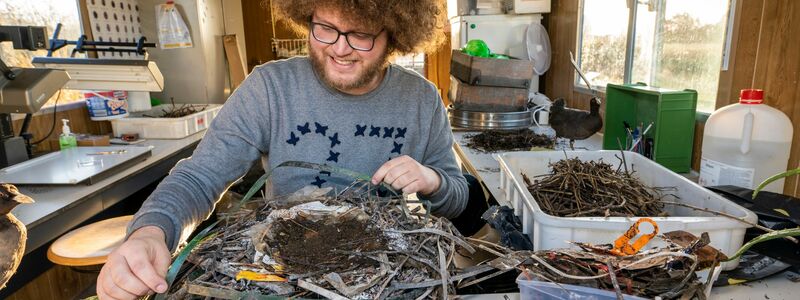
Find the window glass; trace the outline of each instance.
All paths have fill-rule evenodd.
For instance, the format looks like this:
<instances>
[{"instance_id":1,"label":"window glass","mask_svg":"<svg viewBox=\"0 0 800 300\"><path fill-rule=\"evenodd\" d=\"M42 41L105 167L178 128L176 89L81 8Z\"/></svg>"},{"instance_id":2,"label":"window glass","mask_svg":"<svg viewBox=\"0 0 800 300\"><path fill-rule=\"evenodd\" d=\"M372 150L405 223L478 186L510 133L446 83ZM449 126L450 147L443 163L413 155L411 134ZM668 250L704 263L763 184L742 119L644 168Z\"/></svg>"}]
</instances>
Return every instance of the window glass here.
<instances>
[{"instance_id":1,"label":"window glass","mask_svg":"<svg viewBox=\"0 0 800 300\"><path fill-rule=\"evenodd\" d=\"M602 88L608 83L621 84L628 72L632 83L641 82L657 87L681 90L692 89L698 92L697 110L701 112L713 112L716 100L730 0L709 0L705 1L683 0L656 0L638 1L636 20L634 27L633 63L630 70L625 70L626 42L628 31L628 8L625 0L583 0L579 48L582 69L595 86ZM576 84L582 85L576 78Z\"/></svg>"},{"instance_id":2,"label":"window glass","mask_svg":"<svg viewBox=\"0 0 800 300\"><path fill-rule=\"evenodd\" d=\"M582 29L580 36L581 40L580 47L580 67L593 86L605 87L606 83L622 83L624 74L625 52L628 23L628 11L625 0L584 0L583 4ZM578 83L583 85L583 81Z\"/></svg>"},{"instance_id":3,"label":"window glass","mask_svg":"<svg viewBox=\"0 0 800 300\"><path fill-rule=\"evenodd\" d=\"M43 26L47 28L48 39L51 38L57 24L62 22L62 27L59 38L76 41L81 34L81 30L78 6L78 1L60 0L1 0L0 5L0 24L18 26ZM32 67L31 61L34 56L46 56L47 52L43 50L33 51L13 49L11 42L0 42L0 57L9 67ZM80 91L65 90L53 96L45 106L53 105L56 99L60 97L59 104L83 100ZM68 57L75 46L67 46L54 53L54 57ZM85 57L81 53L75 57Z\"/></svg>"},{"instance_id":4,"label":"window glass","mask_svg":"<svg viewBox=\"0 0 800 300\"><path fill-rule=\"evenodd\" d=\"M654 1L662 7L656 7L640 4L638 8L635 56L632 82L643 82L653 86L674 89L692 89L698 91L698 100L697 111L712 112L715 107L728 13L729 0L707 0L703 1L683 0L672 0L668 1Z\"/></svg>"}]
</instances>

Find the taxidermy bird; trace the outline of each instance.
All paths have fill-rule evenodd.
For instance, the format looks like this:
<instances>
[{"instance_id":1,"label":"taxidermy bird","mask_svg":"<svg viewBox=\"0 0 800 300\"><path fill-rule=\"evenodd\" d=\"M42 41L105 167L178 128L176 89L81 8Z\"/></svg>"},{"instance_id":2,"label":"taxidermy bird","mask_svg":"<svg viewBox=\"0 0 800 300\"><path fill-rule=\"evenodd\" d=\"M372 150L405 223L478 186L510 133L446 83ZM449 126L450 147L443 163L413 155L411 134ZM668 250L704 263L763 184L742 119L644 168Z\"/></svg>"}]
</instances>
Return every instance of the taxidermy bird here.
<instances>
[{"instance_id":1,"label":"taxidermy bird","mask_svg":"<svg viewBox=\"0 0 800 300\"><path fill-rule=\"evenodd\" d=\"M590 137L601 129L603 124L602 118L599 113L600 105L600 101L595 97L590 100L590 111L586 111L568 108L566 108L564 99L560 98L556 99L553 105L550 109L550 121L551 127L556 131L556 137L566 138L570 140L570 148L574 150L574 140L582 140Z\"/></svg>"},{"instance_id":2,"label":"taxidermy bird","mask_svg":"<svg viewBox=\"0 0 800 300\"><path fill-rule=\"evenodd\" d=\"M570 149L574 150L574 140L582 140L590 137L602 128L603 122L599 112L601 102L597 96L597 91L592 89L592 85L578 66L572 52L570 52L570 59L573 66L578 75L585 83L587 87L592 93L594 97L590 101L590 112L574 109L566 108L564 99L560 98L556 99L550 110L550 120L551 126L556 132L556 138L561 137L566 138L570 140Z\"/></svg>"},{"instance_id":3,"label":"taxidermy bird","mask_svg":"<svg viewBox=\"0 0 800 300\"><path fill-rule=\"evenodd\" d=\"M6 283L15 272L24 254L24 250L27 237L25 225L17 219L11 214L11 210L19 204L34 203L30 197L19 193L18 189L13 185L4 183L0 185L0 289L4 288Z\"/></svg>"}]
</instances>

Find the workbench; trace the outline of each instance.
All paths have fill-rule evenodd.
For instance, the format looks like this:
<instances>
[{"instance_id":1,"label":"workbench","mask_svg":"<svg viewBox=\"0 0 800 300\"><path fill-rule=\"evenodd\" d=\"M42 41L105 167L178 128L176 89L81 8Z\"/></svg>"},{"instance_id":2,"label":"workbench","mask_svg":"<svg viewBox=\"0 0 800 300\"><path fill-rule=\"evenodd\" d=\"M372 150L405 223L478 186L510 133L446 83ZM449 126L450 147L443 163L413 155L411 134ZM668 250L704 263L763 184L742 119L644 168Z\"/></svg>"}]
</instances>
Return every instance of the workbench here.
<instances>
[{"instance_id":1,"label":"workbench","mask_svg":"<svg viewBox=\"0 0 800 300\"><path fill-rule=\"evenodd\" d=\"M147 140L134 146L143 147L151 147L151 156L142 161L120 170L94 184L89 185L81 183L74 185L19 185L19 191L34 199L35 203L17 206L12 212L27 228L28 237L26 247L26 254L55 239L88 219L165 176L179 160L190 156L205 133L203 131L181 139L169 140Z\"/></svg>"},{"instance_id":2,"label":"workbench","mask_svg":"<svg viewBox=\"0 0 800 300\"><path fill-rule=\"evenodd\" d=\"M466 146L466 135L480 133L475 131L454 130L454 149L458 161L465 170L484 183L488 190L501 205L512 206L505 197L500 188L500 168L492 153L484 153ZM716 287L711 290L711 299L729 299L733 300L746 299L798 299L800 292L800 283L796 283L787 279L788 271L770 277L766 279L733 286ZM596 134L588 139L575 142L575 150L602 150L602 134ZM490 295L471 295L462 298L471 300L488 299L502 299L506 296L510 299L520 299L518 294L494 294ZM532 127L536 133L552 134L553 130L549 127ZM569 149L568 143L561 142L556 145L556 150ZM684 176L693 177L689 173Z\"/></svg>"}]
</instances>

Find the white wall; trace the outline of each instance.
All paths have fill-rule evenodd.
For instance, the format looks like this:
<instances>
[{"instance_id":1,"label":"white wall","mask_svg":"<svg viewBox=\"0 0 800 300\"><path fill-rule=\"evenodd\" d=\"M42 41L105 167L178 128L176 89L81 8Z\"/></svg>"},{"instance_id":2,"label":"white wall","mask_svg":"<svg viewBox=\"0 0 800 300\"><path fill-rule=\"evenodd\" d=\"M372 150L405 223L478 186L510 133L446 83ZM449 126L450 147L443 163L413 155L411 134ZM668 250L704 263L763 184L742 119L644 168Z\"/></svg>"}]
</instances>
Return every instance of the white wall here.
<instances>
[{"instance_id":1,"label":"white wall","mask_svg":"<svg viewBox=\"0 0 800 300\"><path fill-rule=\"evenodd\" d=\"M241 2L237 0L175 0L183 17L189 28L194 46L190 48L172 49L163 50L158 48L149 49L150 59L156 62L165 78L165 87L163 92L151 94L165 102L169 102L172 96L176 103L223 103L228 95L228 73L222 41L222 37L225 33L227 26L224 15L238 16L238 22L231 19L229 32L237 33L241 31L240 48L244 48L243 38L244 32L241 19ZM143 31L149 41L157 41L155 13L155 6L164 2L163 0L139 0ZM223 1L226 9L230 6L230 10L223 13Z\"/></svg>"}]
</instances>

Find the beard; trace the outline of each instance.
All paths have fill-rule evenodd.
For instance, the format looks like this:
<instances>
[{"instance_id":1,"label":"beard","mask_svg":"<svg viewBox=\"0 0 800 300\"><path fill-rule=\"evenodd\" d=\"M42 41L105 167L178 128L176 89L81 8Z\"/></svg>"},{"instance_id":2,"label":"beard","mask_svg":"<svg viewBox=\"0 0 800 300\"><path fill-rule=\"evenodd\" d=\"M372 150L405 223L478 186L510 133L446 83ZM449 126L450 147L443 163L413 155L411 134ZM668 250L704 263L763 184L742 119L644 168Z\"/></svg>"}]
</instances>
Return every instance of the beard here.
<instances>
[{"instance_id":1,"label":"beard","mask_svg":"<svg viewBox=\"0 0 800 300\"><path fill-rule=\"evenodd\" d=\"M387 63L387 58L388 54L384 53L378 60L370 64L364 64L362 68L353 80L338 78L333 78L326 70L327 63L325 62L330 58L322 51L309 51L309 52L313 69L320 77L325 84L340 91L344 91L361 88L371 83L374 79L380 75Z\"/></svg>"}]
</instances>

